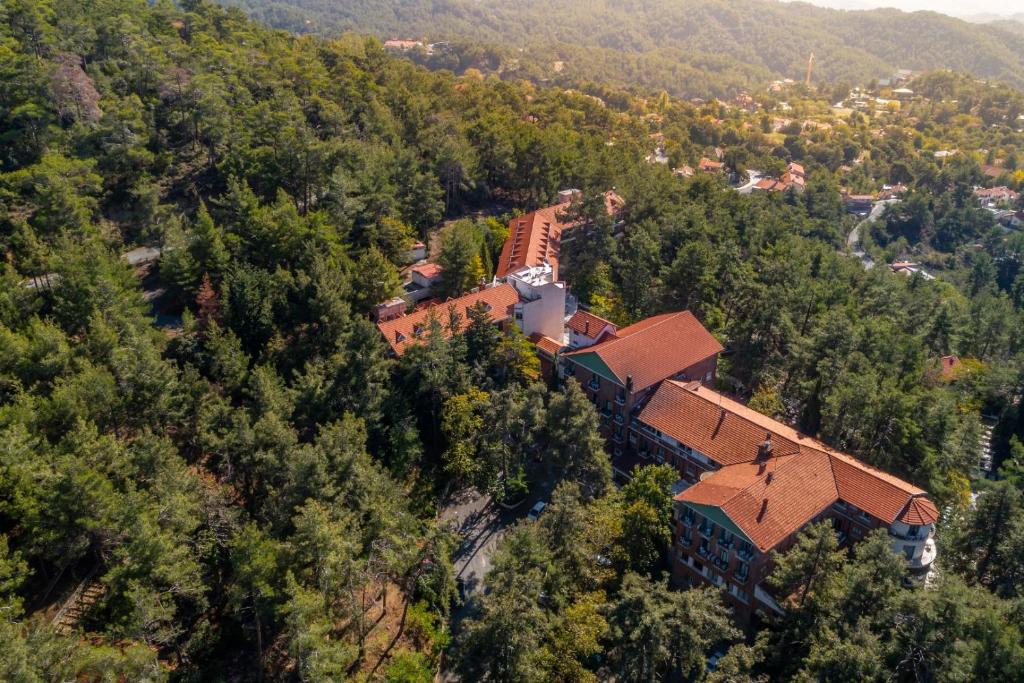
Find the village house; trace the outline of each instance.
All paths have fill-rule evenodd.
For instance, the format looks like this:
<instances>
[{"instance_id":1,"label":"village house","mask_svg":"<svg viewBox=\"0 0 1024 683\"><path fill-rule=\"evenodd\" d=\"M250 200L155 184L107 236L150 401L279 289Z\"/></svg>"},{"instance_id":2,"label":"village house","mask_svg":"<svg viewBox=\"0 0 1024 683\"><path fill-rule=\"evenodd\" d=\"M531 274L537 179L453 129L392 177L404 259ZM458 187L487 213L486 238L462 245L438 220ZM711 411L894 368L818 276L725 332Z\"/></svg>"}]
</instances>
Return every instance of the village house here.
<instances>
[{"instance_id":1,"label":"village house","mask_svg":"<svg viewBox=\"0 0 1024 683\"><path fill-rule=\"evenodd\" d=\"M680 473L674 504L671 558L673 580L679 586L710 585L724 588L723 596L740 624L750 624L754 618L782 612L787 596L774 596L762 582L772 569L771 553L785 551L795 543L796 535L812 523L829 522L844 546L855 543L877 528L887 529L894 551L905 556L908 584L925 582L936 556L934 537L938 511L925 491L802 434L788 426L729 399L699 383L669 380L661 383L630 428L630 445L640 464L667 462Z\"/></svg>"},{"instance_id":2,"label":"village house","mask_svg":"<svg viewBox=\"0 0 1024 683\"><path fill-rule=\"evenodd\" d=\"M688 165L684 165L673 169L673 174L678 177L687 178L693 177L695 173L694 169Z\"/></svg>"},{"instance_id":3,"label":"village house","mask_svg":"<svg viewBox=\"0 0 1024 683\"><path fill-rule=\"evenodd\" d=\"M410 268L410 279L404 286L404 298L413 303L422 301L432 297L434 287L440 279L443 269L438 263L424 263Z\"/></svg>"},{"instance_id":4,"label":"village house","mask_svg":"<svg viewBox=\"0 0 1024 683\"><path fill-rule=\"evenodd\" d=\"M717 174L721 174L725 172L725 164L721 161L716 161L706 158L702 158L698 164L698 168L702 173Z\"/></svg>"},{"instance_id":5,"label":"village house","mask_svg":"<svg viewBox=\"0 0 1024 683\"><path fill-rule=\"evenodd\" d=\"M842 195L842 201L845 208L848 212L858 214L865 214L871 211L874 199L872 195L866 194L849 194L845 192Z\"/></svg>"},{"instance_id":6,"label":"village house","mask_svg":"<svg viewBox=\"0 0 1024 683\"><path fill-rule=\"evenodd\" d=\"M662 381L672 378L710 383L715 381L718 355L724 348L689 311L657 315L618 330L609 322L593 316L577 319L571 328L573 342L582 346L561 354L560 363L563 377L574 377L598 409L601 420L601 433L610 443L610 448L616 459L625 453L626 436L634 417L634 412Z\"/></svg>"},{"instance_id":7,"label":"village house","mask_svg":"<svg viewBox=\"0 0 1024 683\"><path fill-rule=\"evenodd\" d=\"M1015 203L1019 197L1019 193L1005 186L1000 186L991 188L974 187L974 196L979 199L983 207L988 208L993 208L1002 205L1011 205Z\"/></svg>"},{"instance_id":8,"label":"village house","mask_svg":"<svg viewBox=\"0 0 1024 683\"><path fill-rule=\"evenodd\" d=\"M411 39L390 39L385 41L383 46L387 50L402 52L406 52L417 48L421 48L425 45L422 41Z\"/></svg>"},{"instance_id":9,"label":"village house","mask_svg":"<svg viewBox=\"0 0 1024 683\"><path fill-rule=\"evenodd\" d=\"M426 259L427 255L427 248L425 243L421 241L416 241L411 245L410 249L406 252L405 257L406 262L411 263L415 263Z\"/></svg>"},{"instance_id":10,"label":"village house","mask_svg":"<svg viewBox=\"0 0 1024 683\"><path fill-rule=\"evenodd\" d=\"M928 273L918 264L914 262L904 261L894 261L890 266L890 270L894 273L903 275L909 277L915 274L920 274L922 278L929 281L934 280L934 276Z\"/></svg>"},{"instance_id":11,"label":"village house","mask_svg":"<svg viewBox=\"0 0 1024 683\"><path fill-rule=\"evenodd\" d=\"M798 163L790 162L787 166L787 170L780 179L777 179L769 177L763 178L753 185L752 192L784 192L791 189L797 192L804 192L806 185L806 177L804 167Z\"/></svg>"}]
</instances>

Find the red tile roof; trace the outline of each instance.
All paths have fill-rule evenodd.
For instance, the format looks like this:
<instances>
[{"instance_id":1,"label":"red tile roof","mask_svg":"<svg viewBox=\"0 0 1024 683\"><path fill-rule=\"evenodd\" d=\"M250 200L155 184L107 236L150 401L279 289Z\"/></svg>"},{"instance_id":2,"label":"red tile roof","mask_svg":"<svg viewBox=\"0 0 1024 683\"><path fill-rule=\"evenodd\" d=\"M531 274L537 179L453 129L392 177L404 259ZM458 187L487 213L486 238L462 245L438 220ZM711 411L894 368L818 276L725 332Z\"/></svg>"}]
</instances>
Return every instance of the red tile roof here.
<instances>
[{"instance_id":1,"label":"red tile roof","mask_svg":"<svg viewBox=\"0 0 1024 683\"><path fill-rule=\"evenodd\" d=\"M914 497L906 506L897 519L901 522L911 525L921 526L935 523L938 519L939 513L937 508L929 499L921 497Z\"/></svg>"},{"instance_id":2,"label":"red tile roof","mask_svg":"<svg viewBox=\"0 0 1024 683\"><path fill-rule=\"evenodd\" d=\"M938 512L925 491L802 434L791 427L759 413L694 382L687 384L671 381L662 384L640 414L638 419L724 466L678 496L676 500L720 507L761 550L769 550L838 500L846 501L889 525L898 519L909 524L930 524L938 520ZM759 460L759 452L766 441L771 443L771 457Z\"/></svg>"},{"instance_id":3,"label":"red tile roof","mask_svg":"<svg viewBox=\"0 0 1024 683\"><path fill-rule=\"evenodd\" d=\"M662 384L638 416L640 421L693 448L722 466L752 461L757 457L759 446L771 435L773 453L778 456L793 455L801 451L794 430L788 435L768 424L771 420L710 390L700 389L694 391L681 382L671 381ZM750 419L750 413L761 419ZM720 396L722 405L716 402Z\"/></svg>"},{"instance_id":4,"label":"red tile roof","mask_svg":"<svg viewBox=\"0 0 1024 683\"><path fill-rule=\"evenodd\" d=\"M617 331L615 336L588 347L565 355L569 357L595 353L615 375L624 387L628 377L632 377L633 391L640 391L677 374L696 364L721 352L724 348L701 324L689 311L654 316Z\"/></svg>"},{"instance_id":5,"label":"red tile roof","mask_svg":"<svg viewBox=\"0 0 1024 683\"><path fill-rule=\"evenodd\" d=\"M411 272L418 274L427 279L432 279L440 275L443 270L441 265L434 263L427 263L425 264L418 265L411 268Z\"/></svg>"},{"instance_id":6,"label":"red tile roof","mask_svg":"<svg viewBox=\"0 0 1024 683\"><path fill-rule=\"evenodd\" d=\"M509 235L500 254L495 275L500 278L524 266L541 265L546 262L551 264L556 278L558 263L561 232L572 223L562 220L568 205L559 204L534 211L514 219L509 224Z\"/></svg>"},{"instance_id":7,"label":"red tile roof","mask_svg":"<svg viewBox=\"0 0 1024 683\"><path fill-rule=\"evenodd\" d=\"M553 357L560 351L563 345L559 342L547 336L537 333L530 335L529 340L537 346L540 350Z\"/></svg>"},{"instance_id":8,"label":"red tile roof","mask_svg":"<svg viewBox=\"0 0 1024 683\"><path fill-rule=\"evenodd\" d=\"M722 509L729 517L760 550L767 551L780 543L836 501L837 493L828 455L822 452L812 451L804 455L770 459L762 463L744 463L726 467L678 495L675 500L715 506Z\"/></svg>"},{"instance_id":9,"label":"red tile roof","mask_svg":"<svg viewBox=\"0 0 1024 683\"><path fill-rule=\"evenodd\" d=\"M725 165L722 161L714 161L706 158L702 158L699 163L698 168L704 172L717 172L723 170Z\"/></svg>"},{"instance_id":10,"label":"red tile roof","mask_svg":"<svg viewBox=\"0 0 1024 683\"><path fill-rule=\"evenodd\" d=\"M565 213L570 205L562 203L539 209L511 220L508 225L509 235L505 242L497 264L496 276L500 278L525 266L538 266L546 262L552 264L553 276L557 280L561 233L575 224L565 219ZM609 191L604 194L606 207L610 214L616 213L624 207L624 200L614 192Z\"/></svg>"},{"instance_id":11,"label":"red tile roof","mask_svg":"<svg viewBox=\"0 0 1024 683\"><path fill-rule=\"evenodd\" d=\"M467 310L480 301L488 305L491 318L494 322L501 322L511 317L514 304L518 302L519 298L515 288L508 284L503 284L440 303L435 303L407 315L386 321L377 322L377 326L396 355L402 355L409 346L421 343L422 337L428 330L431 316L435 316L441 324L446 338L451 334L447 327L449 320L449 310L453 307L460 317L460 333L468 324Z\"/></svg>"},{"instance_id":12,"label":"red tile roof","mask_svg":"<svg viewBox=\"0 0 1024 683\"><path fill-rule=\"evenodd\" d=\"M579 310L568 320L567 325L572 331L595 340L605 327L610 327L613 331L617 328L613 323L586 311Z\"/></svg>"}]
</instances>

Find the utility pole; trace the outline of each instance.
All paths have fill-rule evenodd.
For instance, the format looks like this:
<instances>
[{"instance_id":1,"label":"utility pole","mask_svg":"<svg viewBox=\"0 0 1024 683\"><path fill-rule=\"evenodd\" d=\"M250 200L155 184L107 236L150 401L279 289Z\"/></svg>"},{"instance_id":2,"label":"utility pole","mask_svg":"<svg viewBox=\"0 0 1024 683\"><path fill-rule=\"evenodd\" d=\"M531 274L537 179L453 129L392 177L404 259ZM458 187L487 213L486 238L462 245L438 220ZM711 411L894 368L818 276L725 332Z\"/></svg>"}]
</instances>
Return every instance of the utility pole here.
<instances>
[{"instance_id":1,"label":"utility pole","mask_svg":"<svg viewBox=\"0 0 1024 683\"><path fill-rule=\"evenodd\" d=\"M814 55L812 51L809 57L806 78L806 86L809 87L811 86L813 67L814 59Z\"/></svg>"}]
</instances>

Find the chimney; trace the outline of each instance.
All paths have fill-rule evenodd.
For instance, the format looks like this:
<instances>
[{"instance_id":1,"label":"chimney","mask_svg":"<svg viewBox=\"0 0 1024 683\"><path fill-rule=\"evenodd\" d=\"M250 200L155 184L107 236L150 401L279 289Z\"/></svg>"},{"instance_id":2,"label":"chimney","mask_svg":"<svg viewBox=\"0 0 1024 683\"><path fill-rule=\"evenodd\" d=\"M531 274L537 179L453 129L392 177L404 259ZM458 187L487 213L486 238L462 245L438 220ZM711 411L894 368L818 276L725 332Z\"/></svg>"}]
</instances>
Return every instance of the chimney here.
<instances>
[{"instance_id":1,"label":"chimney","mask_svg":"<svg viewBox=\"0 0 1024 683\"><path fill-rule=\"evenodd\" d=\"M590 323L589 319L588 319L584 321L584 334L588 336L589 336L590 327Z\"/></svg>"},{"instance_id":2,"label":"chimney","mask_svg":"<svg viewBox=\"0 0 1024 683\"><path fill-rule=\"evenodd\" d=\"M769 459L772 455L772 451L771 434L767 432L765 441L758 447L758 459Z\"/></svg>"},{"instance_id":3,"label":"chimney","mask_svg":"<svg viewBox=\"0 0 1024 683\"><path fill-rule=\"evenodd\" d=\"M626 389L627 393L632 393L633 387L633 379L632 375L627 375L626 382Z\"/></svg>"},{"instance_id":4,"label":"chimney","mask_svg":"<svg viewBox=\"0 0 1024 683\"><path fill-rule=\"evenodd\" d=\"M760 523L765 515L767 511L768 506L768 502L767 498L763 499L760 511L757 517L757 521Z\"/></svg>"},{"instance_id":5,"label":"chimney","mask_svg":"<svg viewBox=\"0 0 1024 683\"><path fill-rule=\"evenodd\" d=\"M773 481L774 471L767 473L766 481L766 485L770 485Z\"/></svg>"}]
</instances>

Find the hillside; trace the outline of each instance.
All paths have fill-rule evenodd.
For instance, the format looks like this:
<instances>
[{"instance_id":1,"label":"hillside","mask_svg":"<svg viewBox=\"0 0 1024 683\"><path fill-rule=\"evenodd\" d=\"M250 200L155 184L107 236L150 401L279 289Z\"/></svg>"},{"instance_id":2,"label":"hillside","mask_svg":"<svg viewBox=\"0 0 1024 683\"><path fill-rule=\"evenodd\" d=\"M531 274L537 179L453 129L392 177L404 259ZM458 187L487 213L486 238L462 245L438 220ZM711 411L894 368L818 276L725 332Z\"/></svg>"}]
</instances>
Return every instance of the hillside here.
<instances>
[{"instance_id":1,"label":"hillside","mask_svg":"<svg viewBox=\"0 0 1024 683\"><path fill-rule=\"evenodd\" d=\"M425 36L432 40L453 39L516 47L519 59L530 59L537 49L558 52L565 64L563 74L623 82L636 82L687 95L692 88L673 67L682 64L697 71L708 70L707 56L725 57L730 64L709 66L714 72L740 70L752 81L763 75L802 79L810 52L816 56L815 74L818 79L858 82L887 75L897 68L918 69L951 68L1024 86L1024 49L1015 33L1002 26L973 24L933 12L906 13L894 10L847 12L820 8L802 3L777 3L760 0L626 0L622 2L566 0L492 0L486 4L469 0L364 0L344 3L333 0L220 0L226 4L238 6L272 25L302 32L334 33L351 30L370 31L382 37Z\"/></svg>"}]
</instances>

